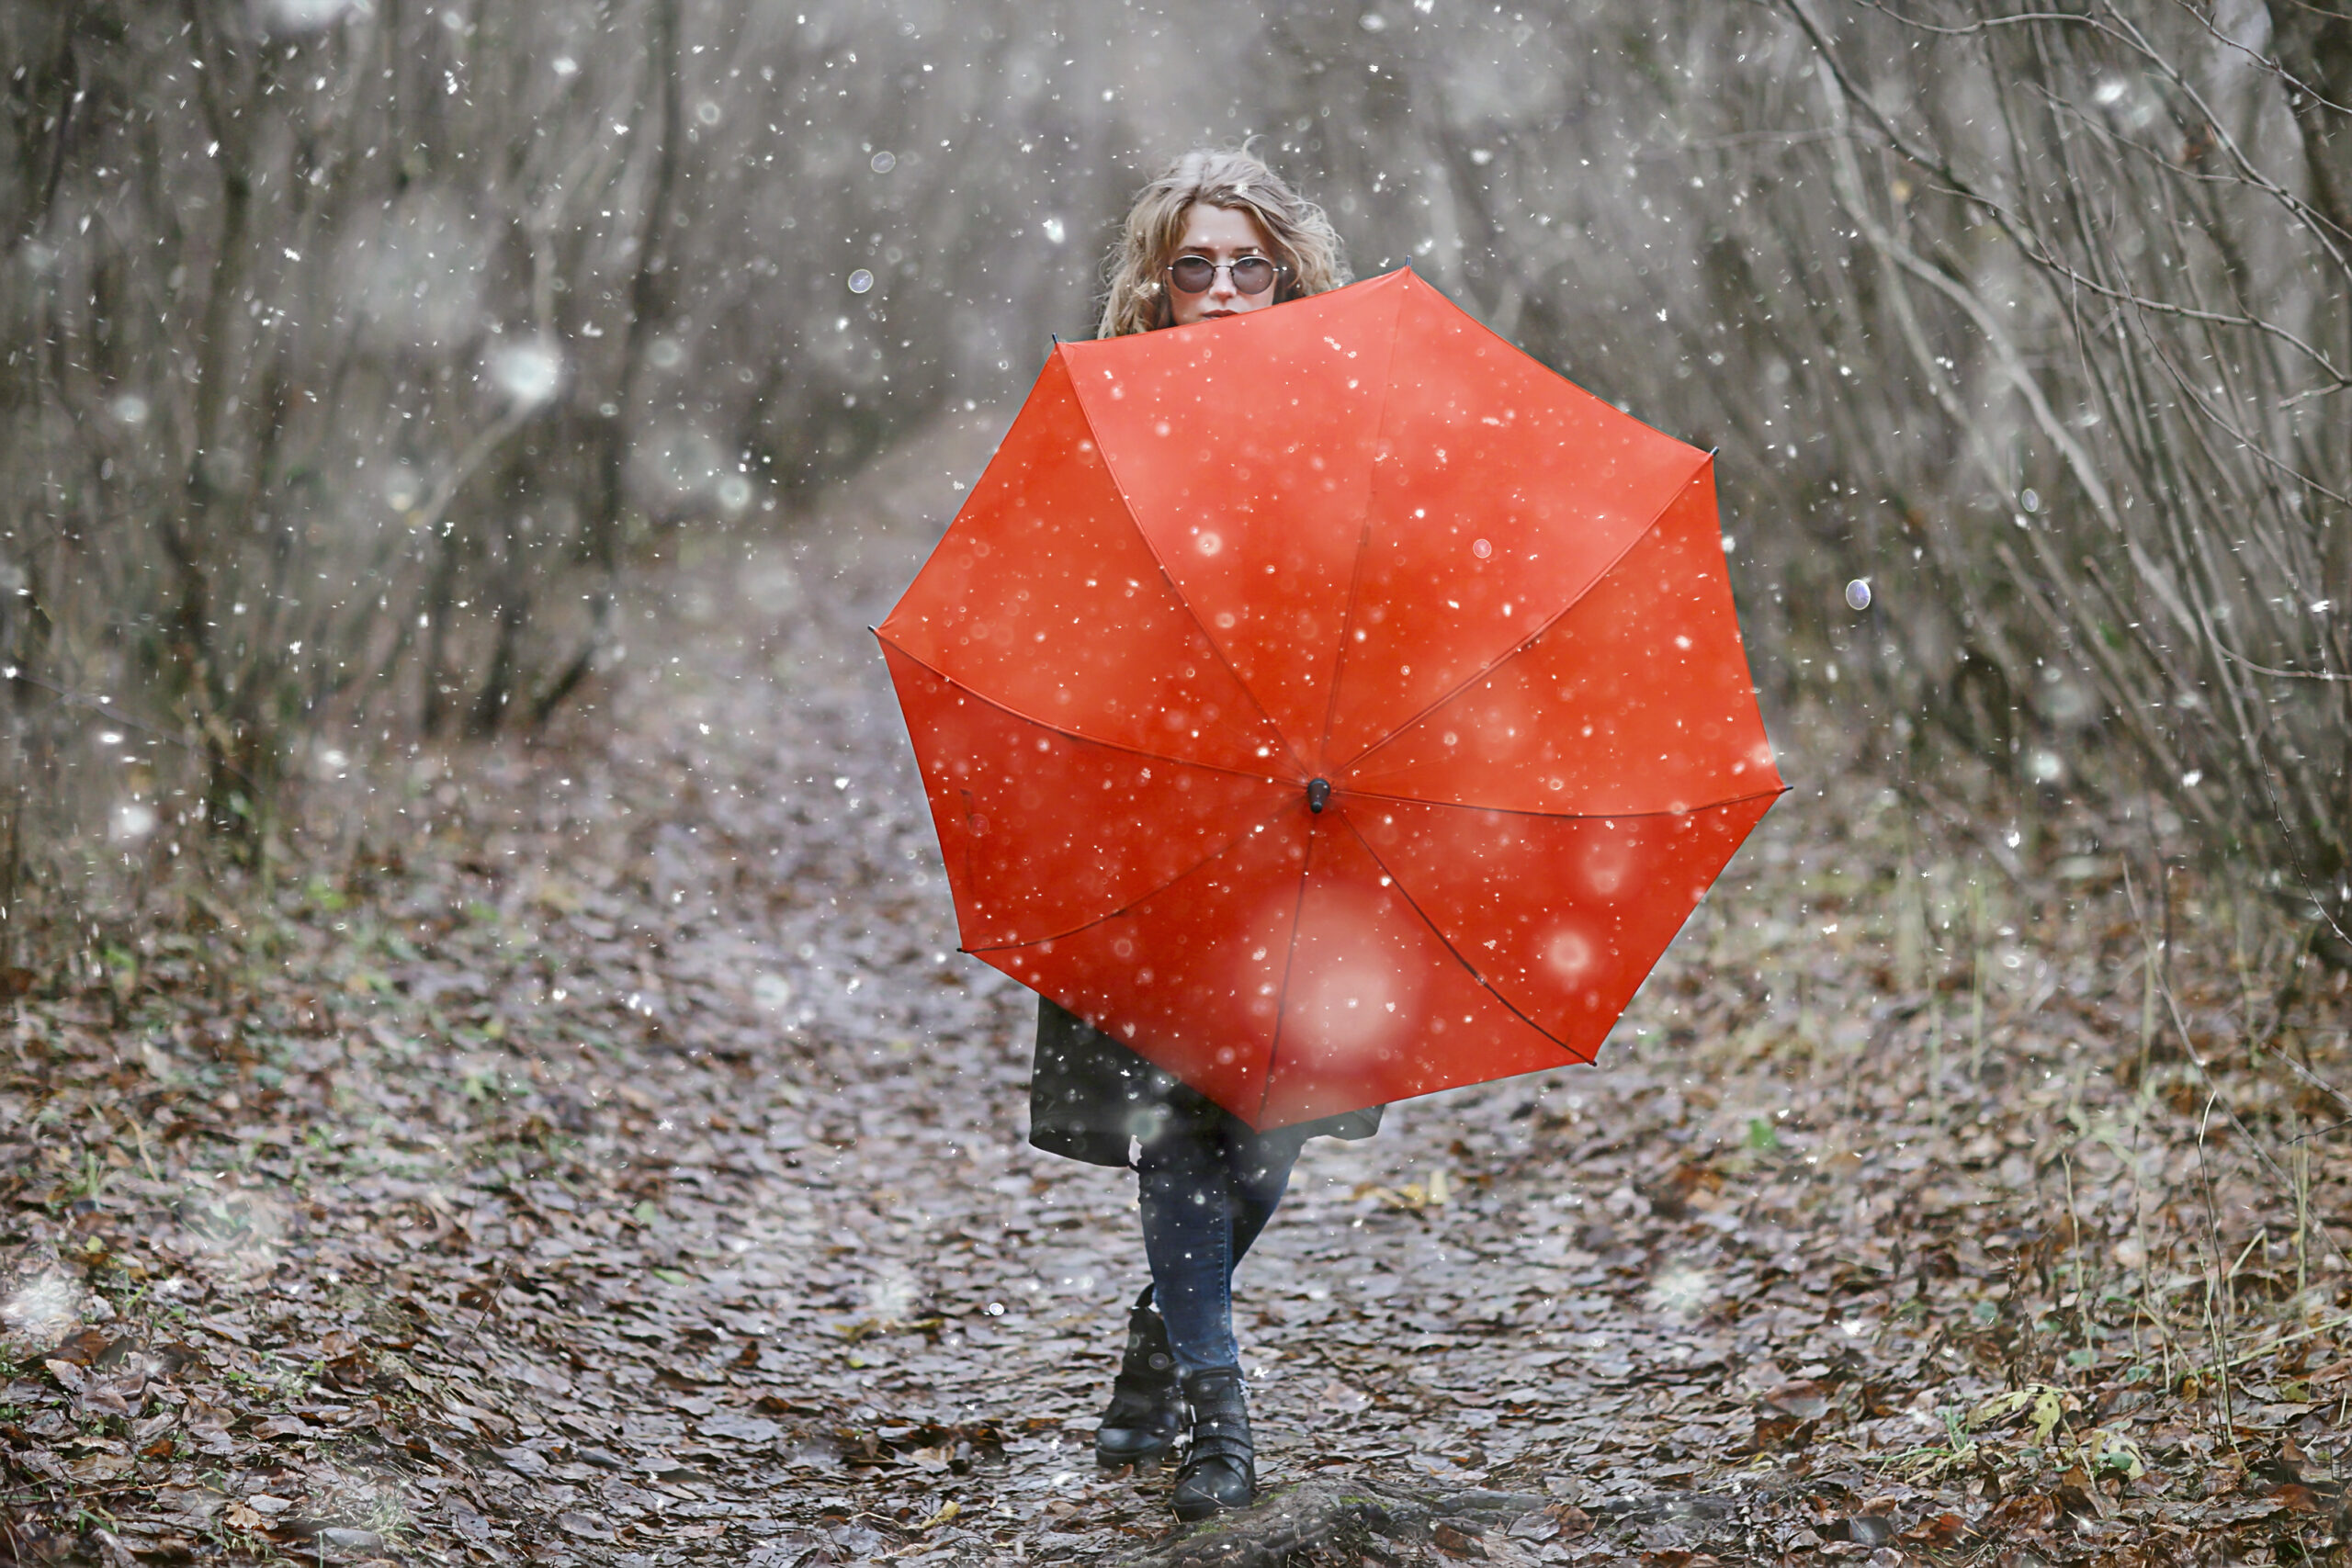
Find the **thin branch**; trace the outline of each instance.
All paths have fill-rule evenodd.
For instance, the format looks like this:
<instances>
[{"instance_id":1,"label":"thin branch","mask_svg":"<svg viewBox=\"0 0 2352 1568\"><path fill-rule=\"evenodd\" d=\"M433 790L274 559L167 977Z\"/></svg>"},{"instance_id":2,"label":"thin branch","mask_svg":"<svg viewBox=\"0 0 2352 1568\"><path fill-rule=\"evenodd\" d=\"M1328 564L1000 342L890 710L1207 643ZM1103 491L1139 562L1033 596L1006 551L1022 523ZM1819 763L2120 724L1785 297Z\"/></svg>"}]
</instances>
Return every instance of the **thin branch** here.
<instances>
[{"instance_id":1,"label":"thin branch","mask_svg":"<svg viewBox=\"0 0 2352 1568\"><path fill-rule=\"evenodd\" d=\"M22 682L49 693L69 707L101 716L109 722L137 731L200 757L207 755L205 749L170 731L130 716L104 700L86 696L17 668L2 672L6 679ZM226 759L220 757L216 763L253 789L259 791L258 784Z\"/></svg>"},{"instance_id":2,"label":"thin branch","mask_svg":"<svg viewBox=\"0 0 2352 1568\"><path fill-rule=\"evenodd\" d=\"M2216 637L2211 639L2214 647L2224 658L2264 675L2284 679L2294 679L2316 682L2352 684L2352 675L2324 671L2312 671L2280 669L2260 664L2241 655Z\"/></svg>"},{"instance_id":3,"label":"thin branch","mask_svg":"<svg viewBox=\"0 0 2352 1568\"><path fill-rule=\"evenodd\" d=\"M2175 6L2226 48L2243 54L2274 75L2291 91L2303 96L2317 105L2338 114L2352 115L2352 107L2334 102L2285 67L2283 62L2275 56L2264 55L2233 39L2216 27L2210 13L2182 0L2174 0Z\"/></svg>"}]
</instances>

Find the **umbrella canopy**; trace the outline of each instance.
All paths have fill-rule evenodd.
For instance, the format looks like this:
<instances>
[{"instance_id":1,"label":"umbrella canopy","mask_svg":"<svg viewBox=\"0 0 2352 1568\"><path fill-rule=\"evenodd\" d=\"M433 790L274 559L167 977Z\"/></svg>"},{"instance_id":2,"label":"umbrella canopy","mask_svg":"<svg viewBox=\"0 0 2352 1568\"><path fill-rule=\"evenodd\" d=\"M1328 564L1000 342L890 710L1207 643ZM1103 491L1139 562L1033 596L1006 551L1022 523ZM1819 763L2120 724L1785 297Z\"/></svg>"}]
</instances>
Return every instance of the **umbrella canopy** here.
<instances>
[{"instance_id":1,"label":"umbrella canopy","mask_svg":"<svg viewBox=\"0 0 2352 1568\"><path fill-rule=\"evenodd\" d=\"M1405 270L1326 294L1208 324L1057 347L979 483L878 634L921 764L967 951L1070 1009L1261 1130L1460 1085L1587 1060L1729 857L1782 788L1753 694L1724 564L1709 456L1649 429L1522 355Z\"/></svg>"}]
</instances>

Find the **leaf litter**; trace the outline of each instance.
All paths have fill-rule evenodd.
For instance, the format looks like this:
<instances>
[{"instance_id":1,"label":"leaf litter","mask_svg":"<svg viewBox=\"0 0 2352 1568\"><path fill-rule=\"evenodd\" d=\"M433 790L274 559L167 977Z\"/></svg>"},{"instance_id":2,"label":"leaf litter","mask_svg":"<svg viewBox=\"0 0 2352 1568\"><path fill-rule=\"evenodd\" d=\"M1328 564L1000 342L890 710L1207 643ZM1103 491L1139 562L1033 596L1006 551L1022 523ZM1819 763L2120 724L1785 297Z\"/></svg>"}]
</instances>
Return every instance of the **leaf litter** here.
<instances>
[{"instance_id":1,"label":"leaf litter","mask_svg":"<svg viewBox=\"0 0 2352 1568\"><path fill-rule=\"evenodd\" d=\"M1097 1471L1089 1442L1141 1269L1130 1181L1023 1145L1029 997L957 953L934 846L885 683L859 633L925 542L918 505L888 491L828 536L678 567L645 590L643 640L597 725L514 748L384 764L373 796L307 823L266 880L196 894L127 947L107 984L17 998L0 1080L0 1561L689 1563L1215 1561L1169 1523L1166 1475ZM1292 1498L1385 1495L1396 1533L1290 1544L1298 1561L1711 1562L2165 1562L2341 1560L2343 1419L2352 1406L2340 1122L2346 991L2217 887L2166 874L2168 947L2114 824L2054 822L2040 874L2012 883L1900 805L1816 722L1795 725L1821 784L1777 809L1655 974L1600 1065L1401 1105L1374 1141L1310 1145L1284 1207L1242 1273L1238 1311L1268 1481Z\"/></svg>"}]
</instances>

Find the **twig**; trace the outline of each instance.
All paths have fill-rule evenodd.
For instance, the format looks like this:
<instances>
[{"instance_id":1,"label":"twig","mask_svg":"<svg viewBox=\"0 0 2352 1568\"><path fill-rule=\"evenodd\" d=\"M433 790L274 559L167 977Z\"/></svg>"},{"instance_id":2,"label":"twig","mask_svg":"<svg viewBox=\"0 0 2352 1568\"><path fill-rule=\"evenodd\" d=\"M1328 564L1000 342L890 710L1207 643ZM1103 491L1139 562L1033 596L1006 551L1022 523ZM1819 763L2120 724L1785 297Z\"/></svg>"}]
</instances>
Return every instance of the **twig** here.
<instances>
[{"instance_id":1,"label":"twig","mask_svg":"<svg viewBox=\"0 0 2352 1568\"><path fill-rule=\"evenodd\" d=\"M2342 1315L2280 1337L2239 1355L2231 1364L2234 1366L2248 1364L2275 1353L2280 1347L2312 1337L2352 1325L2352 1315Z\"/></svg>"},{"instance_id":2,"label":"twig","mask_svg":"<svg viewBox=\"0 0 2352 1568\"><path fill-rule=\"evenodd\" d=\"M468 1334L477 1333L498 1305L498 1296L512 1275L513 1259L509 1258L501 1259L498 1272L490 1289L486 1291L482 1306L478 1311L476 1322L466 1329Z\"/></svg>"},{"instance_id":3,"label":"twig","mask_svg":"<svg viewBox=\"0 0 2352 1568\"><path fill-rule=\"evenodd\" d=\"M2278 678L2304 680L2317 682L2352 684L2352 675L2325 671L2311 671L2279 669L2263 665L2238 654L2217 637L2212 637L2212 645L2224 658L2259 673Z\"/></svg>"},{"instance_id":4,"label":"twig","mask_svg":"<svg viewBox=\"0 0 2352 1568\"><path fill-rule=\"evenodd\" d=\"M1813 129L1733 133L1677 142L1669 146L1644 149L1631 155L1637 162L1672 157L1692 152L1713 151L1745 145L1768 144L1800 145L1831 139L1838 135L1838 131Z\"/></svg>"},{"instance_id":5,"label":"twig","mask_svg":"<svg viewBox=\"0 0 2352 1568\"><path fill-rule=\"evenodd\" d=\"M2027 869L2013 850L2001 841L1996 833L1981 826L1976 816L1952 802L1921 780L1914 778L1905 782L1923 802L1934 809L1950 823L1960 828L1973 837L2014 882L2022 885L2028 878Z\"/></svg>"},{"instance_id":6,"label":"twig","mask_svg":"<svg viewBox=\"0 0 2352 1568\"><path fill-rule=\"evenodd\" d=\"M66 705L105 716L108 721L147 735L196 754L202 749L184 738L124 713L104 699L93 698L55 684L17 668L5 677L36 686L61 699ZM224 770L258 793L259 785L223 756L214 760Z\"/></svg>"}]
</instances>

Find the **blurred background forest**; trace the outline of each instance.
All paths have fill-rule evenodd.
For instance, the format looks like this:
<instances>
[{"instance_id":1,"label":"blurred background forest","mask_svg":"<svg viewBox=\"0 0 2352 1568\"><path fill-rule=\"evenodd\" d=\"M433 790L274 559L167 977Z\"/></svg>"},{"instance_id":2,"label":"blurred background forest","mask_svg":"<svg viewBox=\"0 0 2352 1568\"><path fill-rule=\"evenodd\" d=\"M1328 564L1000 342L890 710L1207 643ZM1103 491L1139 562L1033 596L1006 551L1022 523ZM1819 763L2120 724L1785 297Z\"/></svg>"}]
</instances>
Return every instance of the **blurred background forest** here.
<instances>
[{"instance_id":1,"label":"blurred background forest","mask_svg":"<svg viewBox=\"0 0 2352 1568\"><path fill-rule=\"evenodd\" d=\"M1090 333L1102 250L1129 193L1171 152L1245 138L1331 210L1360 276L1408 264L1528 352L1666 431L1722 452L1727 551L1769 705L1830 715L1868 763L2011 865L2093 846L2043 841L2064 802L2090 806L2125 855L2227 861L2322 954L2352 955L2352 16L2312 0L2074 0L2025 16L1984 0L1579 6L1393 0L1334 6L1004 0L0 0L0 914L9 987L83 983L191 882L249 875L319 784L366 776L397 796L411 756L583 720L627 665L628 588L665 563L821 525L828 488L961 418L1009 418L1051 341Z\"/></svg>"}]
</instances>

